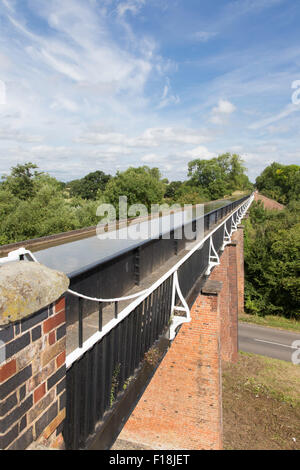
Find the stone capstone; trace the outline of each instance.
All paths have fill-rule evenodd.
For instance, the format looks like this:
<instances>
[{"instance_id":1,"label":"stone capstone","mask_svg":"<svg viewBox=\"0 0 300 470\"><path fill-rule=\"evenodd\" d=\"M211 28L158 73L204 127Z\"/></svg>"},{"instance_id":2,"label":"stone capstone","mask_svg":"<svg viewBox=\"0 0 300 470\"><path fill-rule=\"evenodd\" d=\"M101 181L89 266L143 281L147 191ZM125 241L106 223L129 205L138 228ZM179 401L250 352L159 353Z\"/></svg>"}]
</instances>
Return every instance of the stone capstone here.
<instances>
[{"instance_id":1,"label":"stone capstone","mask_svg":"<svg viewBox=\"0 0 300 470\"><path fill-rule=\"evenodd\" d=\"M60 272L51 269L39 263L33 262L20 261L7 264L0 267L0 327L13 322L19 321L29 316L56 301L67 291L70 282L67 276Z\"/></svg>"}]
</instances>

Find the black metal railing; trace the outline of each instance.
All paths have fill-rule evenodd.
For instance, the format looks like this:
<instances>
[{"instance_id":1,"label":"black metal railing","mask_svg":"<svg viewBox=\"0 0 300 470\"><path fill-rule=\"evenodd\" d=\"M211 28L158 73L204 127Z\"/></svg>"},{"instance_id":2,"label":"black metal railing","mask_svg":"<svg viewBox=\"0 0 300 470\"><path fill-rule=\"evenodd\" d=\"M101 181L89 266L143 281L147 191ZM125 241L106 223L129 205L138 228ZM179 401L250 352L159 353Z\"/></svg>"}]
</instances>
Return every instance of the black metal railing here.
<instances>
[{"instance_id":1,"label":"black metal railing","mask_svg":"<svg viewBox=\"0 0 300 470\"><path fill-rule=\"evenodd\" d=\"M95 431L96 425L101 422L106 411L110 410L118 395L128 386L128 382L144 359L146 353L167 328L170 318L172 295L172 279L169 278L162 284L115 327L68 369L67 374L67 396L66 413L67 417L64 429L64 437L67 449L77 449L84 448L88 439Z\"/></svg>"}]
</instances>

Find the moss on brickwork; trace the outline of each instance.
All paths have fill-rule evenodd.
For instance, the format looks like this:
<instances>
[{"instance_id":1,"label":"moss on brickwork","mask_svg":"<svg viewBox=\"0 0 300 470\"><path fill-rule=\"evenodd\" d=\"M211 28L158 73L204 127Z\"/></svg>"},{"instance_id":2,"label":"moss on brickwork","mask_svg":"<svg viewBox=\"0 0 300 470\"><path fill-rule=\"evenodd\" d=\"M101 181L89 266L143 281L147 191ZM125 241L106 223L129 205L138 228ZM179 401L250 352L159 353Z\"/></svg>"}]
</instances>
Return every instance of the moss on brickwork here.
<instances>
[{"instance_id":1,"label":"moss on brickwork","mask_svg":"<svg viewBox=\"0 0 300 470\"><path fill-rule=\"evenodd\" d=\"M50 269L45 266L38 263L21 261L5 265L0 268L0 327L27 317L59 299L61 295L65 293L69 286L69 280L65 274Z\"/></svg>"}]
</instances>

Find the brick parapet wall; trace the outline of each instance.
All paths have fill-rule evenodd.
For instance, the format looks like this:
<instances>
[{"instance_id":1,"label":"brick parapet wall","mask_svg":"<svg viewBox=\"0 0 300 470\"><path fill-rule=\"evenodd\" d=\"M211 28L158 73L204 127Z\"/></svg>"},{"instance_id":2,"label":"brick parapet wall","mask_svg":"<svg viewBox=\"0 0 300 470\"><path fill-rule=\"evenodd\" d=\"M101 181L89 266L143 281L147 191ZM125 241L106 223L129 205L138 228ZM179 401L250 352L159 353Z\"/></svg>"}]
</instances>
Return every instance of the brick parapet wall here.
<instances>
[{"instance_id":1,"label":"brick parapet wall","mask_svg":"<svg viewBox=\"0 0 300 470\"><path fill-rule=\"evenodd\" d=\"M229 255L230 251L227 245L220 259L220 265L215 267L210 275L210 279L213 280L222 282L222 289L220 295L220 308L221 330L221 354L222 360L230 362L232 361L233 347L232 329L231 320L232 320L231 313L231 295L230 288L231 286L229 274L230 267L229 260Z\"/></svg>"},{"instance_id":2,"label":"brick parapet wall","mask_svg":"<svg viewBox=\"0 0 300 470\"><path fill-rule=\"evenodd\" d=\"M237 266L238 288L238 313L239 315L244 313L244 300L245 280L244 257L244 227L245 226L241 225L238 227L238 231L233 234L233 239L237 244Z\"/></svg>"},{"instance_id":3,"label":"brick parapet wall","mask_svg":"<svg viewBox=\"0 0 300 470\"><path fill-rule=\"evenodd\" d=\"M284 205L280 203L261 194L260 194L256 191L254 194L254 198L256 202L261 201L265 208L265 209L270 210L282 210L286 207Z\"/></svg>"},{"instance_id":4,"label":"brick parapet wall","mask_svg":"<svg viewBox=\"0 0 300 470\"><path fill-rule=\"evenodd\" d=\"M232 242L226 246L224 251L220 258L220 265L215 267L211 274L210 279L221 281L223 286L220 296L221 332L221 350L222 360L233 363L237 361L238 357L238 314L244 312L244 239L243 228L242 226L232 235Z\"/></svg>"},{"instance_id":5,"label":"brick parapet wall","mask_svg":"<svg viewBox=\"0 0 300 470\"><path fill-rule=\"evenodd\" d=\"M221 329L221 323L219 307L219 293L221 285L217 282L218 292L212 293L207 292L199 295L192 309L192 319L191 323L183 325L133 413L129 419L119 437L125 440L146 445L153 449L222 449L222 404L220 339Z\"/></svg>"},{"instance_id":6,"label":"brick parapet wall","mask_svg":"<svg viewBox=\"0 0 300 470\"><path fill-rule=\"evenodd\" d=\"M25 319L0 329L0 339L2 347L0 349L0 449L17 450L23 450L34 444L41 444L48 447L59 447L63 446L61 432L65 414L65 384L66 369L65 365L66 347L65 299L61 298L56 302L46 307Z\"/></svg>"}]
</instances>

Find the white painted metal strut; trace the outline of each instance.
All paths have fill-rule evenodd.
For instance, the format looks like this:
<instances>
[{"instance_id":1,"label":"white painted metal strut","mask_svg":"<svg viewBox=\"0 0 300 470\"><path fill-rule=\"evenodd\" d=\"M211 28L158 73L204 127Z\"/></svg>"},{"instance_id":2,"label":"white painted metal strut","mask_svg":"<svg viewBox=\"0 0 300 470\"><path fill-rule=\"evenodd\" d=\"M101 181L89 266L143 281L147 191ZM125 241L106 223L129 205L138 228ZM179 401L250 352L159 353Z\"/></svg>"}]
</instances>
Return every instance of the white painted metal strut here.
<instances>
[{"instance_id":1,"label":"white painted metal strut","mask_svg":"<svg viewBox=\"0 0 300 470\"><path fill-rule=\"evenodd\" d=\"M223 244L221 248L222 253L224 251L226 246L231 242L231 239L232 229L230 234L228 233L227 226L228 225L224 224L224 233Z\"/></svg>"},{"instance_id":2,"label":"white painted metal strut","mask_svg":"<svg viewBox=\"0 0 300 470\"><path fill-rule=\"evenodd\" d=\"M189 323L191 320L191 313L186 301L183 296L180 287L178 277L178 270L173 275L173 288L172 295L171 316L172 322L170 328L170 335L169 339L172 340L176 337L176 331L179 326L185 323ZM176 293L177 293L181 302L183 307L176 306L175 302L176 300ZM175 310L186 313L186 316L174 315Z\"/></svg>"},{"instance_id":3,"label":"white painted metal strut","mask_svg":"<svg viewBox=\"0 0 300 470\"><path fill-rule=\"evenodd\" d=\"M218 254L215 249L212 236L210 238L209 257L209 264L206 272L205 273L206 276L209 276L213 268L214 267L220 265L220 259Z\"/></svg>"}]
</instances>

